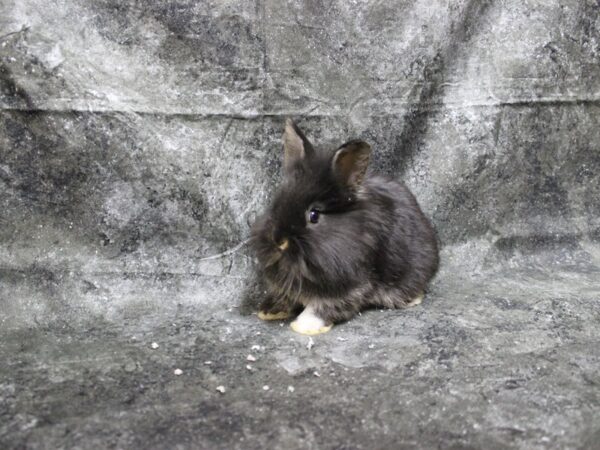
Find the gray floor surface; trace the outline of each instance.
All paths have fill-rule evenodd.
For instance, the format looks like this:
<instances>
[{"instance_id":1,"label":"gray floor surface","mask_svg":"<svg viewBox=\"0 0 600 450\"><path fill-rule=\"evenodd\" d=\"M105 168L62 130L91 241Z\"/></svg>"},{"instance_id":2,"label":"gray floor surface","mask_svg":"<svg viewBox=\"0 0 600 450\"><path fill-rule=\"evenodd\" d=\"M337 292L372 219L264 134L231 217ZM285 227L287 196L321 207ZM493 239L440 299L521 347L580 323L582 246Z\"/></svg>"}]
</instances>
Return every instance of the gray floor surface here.
<instances>
[{"instance_id":1,"label":"gray floor surface","mask_svg":"<svg viewBox=\"0 0 600 450\"><path fill-rule=\"evenodd\" d=\"M373 310L314 339L292 333L287 323L261 323L249 306L235 300L191 306L188 302L203 279L189 276L92 275L40 272L37 279L17 272L3 273L5 294L20 295L54 289L57 297L71 296L87 303L111 290L113 302L130 305L113 320L75 317L72 308L50 323L12 330L5 320L0 336L0 440L3 448L336 448L582 448L597 448L600 436L600 353L598 267L587 263L550 267L536 263L466 275L442 269L423 305L402 311Z\"/></svg>"}]
</instances>

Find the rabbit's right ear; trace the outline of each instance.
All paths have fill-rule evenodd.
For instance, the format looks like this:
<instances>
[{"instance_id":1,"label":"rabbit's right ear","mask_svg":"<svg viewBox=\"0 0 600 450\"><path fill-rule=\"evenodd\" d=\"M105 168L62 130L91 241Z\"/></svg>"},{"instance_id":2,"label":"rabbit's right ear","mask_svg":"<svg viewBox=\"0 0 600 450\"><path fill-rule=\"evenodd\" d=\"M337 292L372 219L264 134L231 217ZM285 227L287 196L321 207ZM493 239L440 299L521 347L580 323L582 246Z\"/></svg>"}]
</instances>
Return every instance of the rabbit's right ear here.
<instances>
[{"instance_id":1,"label":"rabbit's right ear","mask_svg":"<svg viewBox=\"0 0 600 450\"><path fill-rule=\"evenodd\" d=\"M370 159L371 151L370 145L361 140L353 140L342 145L336 152L333 159L332 166L333 172L342 183L347 186L353 188L357 188L362 182L366 173Z\"/></svg>"},{"instance_id":2,"label":"rabbit's right ear","mask_svg":"<svg viewBox=\"0 0 600 450\"><path fill-rule=\"evenodd\" d=\"M314 151L312 145L292 120L288 118L286 119L285 128L282 139L284 148L284 169L288 173L295 164L312 155Z\"/></svg>"}]
</instances>

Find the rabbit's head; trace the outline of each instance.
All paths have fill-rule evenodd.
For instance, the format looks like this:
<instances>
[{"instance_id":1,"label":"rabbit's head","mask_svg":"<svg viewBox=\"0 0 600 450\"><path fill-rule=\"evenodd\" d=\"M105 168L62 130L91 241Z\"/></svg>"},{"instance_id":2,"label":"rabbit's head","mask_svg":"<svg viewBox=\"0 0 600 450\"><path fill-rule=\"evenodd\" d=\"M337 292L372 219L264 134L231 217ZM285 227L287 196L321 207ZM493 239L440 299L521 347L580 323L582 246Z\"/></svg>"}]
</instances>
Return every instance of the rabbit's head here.
<instances>
[{"instance_id":1,"label":"rabbit's head","mask_svg":"<svg viewBox=\"0 0 600 450\"><path fill-rule=\"evenodd\" d=\"M252 241L262 270L273 289L292 298L301 295L337 295L355 284L368 259L373 257L373 251L376 245L376 235L367 224L376 222L375 211L360 194L371 151L370 146L366 142L358 140L349 141L333 151L317 150L294 123L288 118L283 136L284 159L283 164L283 181L266 211L253 226Z\"/></svg>"}]
</instances>

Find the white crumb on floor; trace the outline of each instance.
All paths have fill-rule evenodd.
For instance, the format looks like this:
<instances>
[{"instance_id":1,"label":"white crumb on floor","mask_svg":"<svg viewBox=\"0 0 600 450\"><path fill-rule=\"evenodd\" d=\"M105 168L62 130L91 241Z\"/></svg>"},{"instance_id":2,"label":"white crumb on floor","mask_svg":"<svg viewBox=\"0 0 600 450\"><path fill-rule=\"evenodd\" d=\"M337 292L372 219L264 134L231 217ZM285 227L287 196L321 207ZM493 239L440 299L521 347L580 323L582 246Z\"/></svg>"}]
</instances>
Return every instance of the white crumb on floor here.
<instances>
[{"instance_id":1,"label":"white crumb on floor","mask_svg":"<svg viewBox=\"0 0 600 450\"><path fill-rule=\"evenodd\" d=\"M337 341L338 340L343 342L347 340L346 338L341 337L337 337Z\"/></svg>"},{"instance_id":2,"label":"white crumb on floor","mask_svg":"<svg viewBox=\"0 0 600 450\"><path fill-rule=\"evenodd\" d=\"M321 376L318 371L314 371L313 374L315 377L319 377Z\"/></svg>"},{"instance_id":3,"label":"white crumb on floor","mask_svg":"<svg viewBox=\"0 0 600 450\"><path fill-rule=\"evenodd\" d=\"M311 349L314 345L314 341L311 336L310 338L309 336L309 339L307 345L307 349L310 350L311 350Z\"/></svg>"},{"instance_id":4,"label":"white crumb on floor","mask_svg":"<svg viewBox=\"0 0 600 450\"><path fill-rule=\"evenodd\" d=\"M249 354L251 355L248 355L246 359L248 360L246 361L255 362L256 360L256 359L253 355Z\"/></svg>"},{"instance_id":5,"label":"white crumb on floor","mask_svg":"<svg viewBox=\"0 0 600 450\"><path fill-rule=\"evenodd\" d=\"M226 390L224 386L222 385L216 387L216 390L222 394L226 392Z\"/></svg>"},{"instance_id":6,"label":"white crumb on floor","mask_svg":"<svg viewBox=\"0 0 600 450\"><path fill-rule=\"evenodd\" d=\"M250 371L254 370L253 369L253 368L249 363L247 366L246 364L246 369Z\"/></svg>"},{"instance_id":7,"label":"white crumb on floor","mask_svg":"<svg viewBox=\"0 0 600 450\"><path fill-rule=\"evenodd\" d=\"M290 386L292 385L288 386L287 391L291 393L293 393L295 390L294 386Z\"/></svg>"},{"instance_id":8,"label":"white crumb on floor","mask_svg":"<svg viewBox=\"0 0 600 450\"><path fill-rule=\"evenodd\" d=\"M212 363L212 361L208 360L209 361L205 361L204 364L207 365L211 365Z\"/></svg>"},{"instance_id":9,"label":"white crumb on floor","mask_svg":"<svg viewBox=\"0 0 600 450\"><path fill-rule=\"evenodd\" d=\"M254 350L259 351L261 347L259 346L261 345L252 345L251 350Z\"/></svg>"},{"instance_id":10,"label":"white crumb on floor","mask_svg":"<svg viewBox=\"0 0 600 450\"><path fill-rule=\"evenodd\" d=\"M265 385L261 388L265 391L267 391L271 388L267 385Z\"/></svg>"},{"instance_id":11,"label":"white crumb on floor","mask_svg":"<svg viewBox=\"0 0 600 450\"><path fill-rule=\"evenodd\" d=\"M151 344L151 348L154 349L155 349L159 348L159 344L155 342L152 342Z\"/></svg>"},{"instance_id":12,"label":"white crumb on floor","mask_svg":"<svg viewBox=\"0 0 600 450\"><path fill-rule=\"evenodd\" d=\"M375 348L375 345L374 344L370 344L369 343L368 348L371 349Z\"/></svg>"},{"instance_id":13,"label":"white crumb on floor","mask_svg":"<svg viewBox=\"0 0 600 450\"><path fill-rule=\"evenodd\" d=\"M177 368L173 371L174 375L178 376L183 374L183 371L181 369Z\"/></svg>"}]
</instances>

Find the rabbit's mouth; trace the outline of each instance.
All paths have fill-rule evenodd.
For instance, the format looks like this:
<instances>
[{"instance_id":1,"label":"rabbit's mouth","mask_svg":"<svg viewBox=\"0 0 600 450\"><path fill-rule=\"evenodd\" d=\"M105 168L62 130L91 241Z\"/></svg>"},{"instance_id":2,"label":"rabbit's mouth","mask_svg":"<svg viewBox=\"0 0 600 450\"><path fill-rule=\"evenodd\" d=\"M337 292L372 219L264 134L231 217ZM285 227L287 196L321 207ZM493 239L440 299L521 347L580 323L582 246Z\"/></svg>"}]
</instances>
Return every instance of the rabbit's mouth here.
<instances>
[{"instance_id":1,"label":"rabbit's mouth","mask_svg":"<svg viewBox=\"0 0 600 450\"><path fill-rule=\"evenodd\" d=\"M279 243L274 243L274 247L272 251L270 251L265 263L265 267L270 267L274 265L282 259L285 254L289 253L290 243L289 239L285 238L278 242Z\"/></svg>"},{"instance_id":2,"label":"rabbit's mouth","mask_svg":"<svg viewBox=\"0 0 600 450\"><path fill-rule=\"evenodd\" d=\"M268 243L269 247L268 257L266 259L265 266L268 267L273 265L279 261L283 256L291 251L290 246L290 238L286 237L280 238L278 241L273 235Z\"/></svg>"},{"instance_id":3,"label":"rabbit's mouth","mask_svg":"<svg viewBox=\"0 0 600 450\"><path fill-rule=\"evenodd\" d=\"M283 252L289 248L289 240L286 238L284 238L277 246L277 248Z\"/></svg>"}]
</instances>

